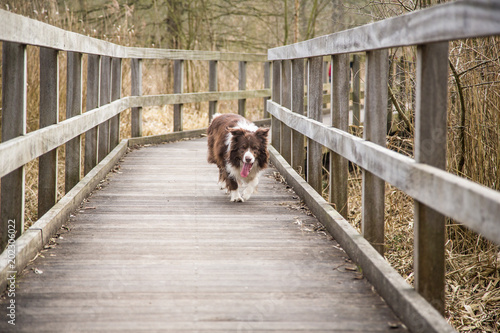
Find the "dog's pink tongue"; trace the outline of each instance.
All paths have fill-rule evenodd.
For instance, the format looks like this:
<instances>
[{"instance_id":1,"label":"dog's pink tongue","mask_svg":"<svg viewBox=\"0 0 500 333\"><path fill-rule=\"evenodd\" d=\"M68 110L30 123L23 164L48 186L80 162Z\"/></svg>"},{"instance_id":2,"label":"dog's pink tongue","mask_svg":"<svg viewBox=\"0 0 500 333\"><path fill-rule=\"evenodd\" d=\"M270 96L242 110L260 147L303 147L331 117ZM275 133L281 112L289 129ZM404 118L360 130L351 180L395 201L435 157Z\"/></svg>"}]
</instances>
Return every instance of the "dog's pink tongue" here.
<instances>
[{"instance_id":1,"label":"dog's pink tongue","mask_svg":"<svg viewBox=\"0 0 500 333\"><path fill-rule=\"evenodd\" d=\"M245 178L249 175L252 164L250 163L244 163L243 167L240 174L241 176L241 177Z\"/></svg>"}]
</instances>

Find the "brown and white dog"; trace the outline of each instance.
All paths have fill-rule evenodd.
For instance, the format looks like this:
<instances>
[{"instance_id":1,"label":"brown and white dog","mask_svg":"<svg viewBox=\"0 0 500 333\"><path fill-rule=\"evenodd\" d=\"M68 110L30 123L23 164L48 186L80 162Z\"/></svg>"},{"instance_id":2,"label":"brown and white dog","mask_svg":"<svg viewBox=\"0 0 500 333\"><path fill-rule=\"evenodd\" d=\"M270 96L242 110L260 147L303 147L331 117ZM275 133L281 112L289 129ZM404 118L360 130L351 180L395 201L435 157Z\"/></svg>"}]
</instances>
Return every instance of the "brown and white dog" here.
<instances>
[{"instance_id":1,"label":"brown and white dog","mask_svg":"<svg viewBox=\"0 0 500 333\"><path fill-rule=\"evenodd\" d=\"M230 202L242 202L248 200L255 190L258 184L261 171L267 167L269 155L267 148L269 129L259 128L241 116L236 114L216 114L213 119L208 129L208 162L216 164L219 169L219 182L222 188L226 188L230 195ZM237 187L246 183L246 187L241 196Z\"/></svg>"}]
</instances>

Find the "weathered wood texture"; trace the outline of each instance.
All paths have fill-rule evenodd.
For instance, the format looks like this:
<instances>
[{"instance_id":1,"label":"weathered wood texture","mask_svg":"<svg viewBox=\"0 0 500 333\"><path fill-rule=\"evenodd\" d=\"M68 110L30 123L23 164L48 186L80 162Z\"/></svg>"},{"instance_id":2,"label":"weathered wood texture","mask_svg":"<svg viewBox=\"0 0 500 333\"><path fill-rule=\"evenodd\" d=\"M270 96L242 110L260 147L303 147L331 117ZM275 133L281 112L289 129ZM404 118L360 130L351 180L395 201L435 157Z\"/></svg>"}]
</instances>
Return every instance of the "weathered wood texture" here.
<instances>
[{"instance_id":1,"label":"weathered wood texture","mask_svg":"<svg viewBox=\"0 0 500 333\"><path fill-rule=\"evenodd\" d=\"M260 54L210 51L176 50L146 48L126 47L57 28L48 24L21 16L4 10L0 10L0 21L3 27L0 31L0 40L19 43L39 46L56 49L62 51L68 51L91 54L98 54L104 56L122 58L151 59L194 60L202 60L262 62L267 60L266 54Z\"/></svg>"},{"instance_id":2,"label":"weathered wood texture","mask_svg":"<svg viewBox=\"0 0 500 333\"><path fill-rule=\"evenodd\" d=\"M339 54L361 52L378 49L415 45L475 37L497 35L500 30L500 6L498 2L487 0L480 0L476 1L458 1L421 10L404 15L387 19L352 29L319 37L299 43L268 50L268 60L276 60L292 59Z\"/></svg>"},{"instance_id":3,"label":"weathered wood texture","mask_svg":"<svg viewBox=\"0 0 500 333\"><path fill-rule=\"evenodd\" d=\"M59 119L59 100L58 96L59 84L59 72L58 51L53 49L40 48L40 91L39 114L39 124L40 128L46 127L57 123ZM57 202L57 149L54 149L39 157L38 192L38 217L42 216Z\"/></svg>"},{"instance_id":4,"label":"weathered wood texture","mask_svg":"<svg viewBox=\"0 0 500 333\"><path fill-rule=\"evenodd\" d=\"M100 74L99 107L110 103L111 99L111 57L101 57ZM104 159L109 152L110 133L109 128L109 120L106 121L98 125L98 163Z\"/></svg>"},{"instance_id":5,"label":"weathered wood texture","mask_svg":"<svg viewBox=\"0 0 500 333\"><path fill-rule=\"evenodd\" d=\"M279 104L281 103L281 61L273 61L272 70L272 93L271 100ZM280 146L280 136L281 124L276 118L272 117L271 132L271 144L280 152L281 147Z\"/></svg>"},{"instance_id":6,"label":"weathered wood texture","mask_svg":"<svg viewBox=\"0 0 500 333\"><path fill-rule=\"evenodd\" d=\"M111 96L110 101L114 101L121 98L122 78L122 59L118 58L112 58L111 63ZM114 149L118 145L120 141L120 114L118 114L109 120L110 127L110 151Z\"/></svg>"},{"instance_id":7,"label":"weathered wood texture","mask_svg":"<svg viewBox=\"0 0 500 333\"><path fill-rule=\"evenodd\" d=\"M210 61L209 64L209 91L212 92L216 92L218 89L218 62L216 61ZM212 119L214 114L217 113L217 100L212 100L214 101L209 101L209 123Z\"/></svg>"},{"instance_id":8,"label":"weathered wood texture","mask_svg":"<svg viewBox=\"0 0 500 333\"><path fill-rule=\"evenodd\" d=\"M291 71L291 61L288 60L281 63L282 67L281 72L281 103L285 108L291 109L292 103L292 94ZM280 152L287 162L291 162L292 151L291 132L290 128L282 123L281 122L280 129Z\"/></svg>"},{"instance_id":9,"label":"weathered wood texture","mask_svg":"<svg viewBox=\"0 0 500 333\"><path fill-rule=\"evenodd\" d=\"M322 121L322 108L323 84L322 80L323 62L323 57L316 57L307 59L307 115L308 117L317 121ZM317 141L307 138L307 181L318 193L322 193L322 147Z\"/></svg>"},{"instance_id":10,"label":"weathered wood texture","mask_svg":"<svg viewBox=\"0 0 500 333\"><path fill-rule=\"evenodd\" d=\"M184 89L184 60L174 60L174 94L182 94ZM183 127L183 104L179 103L174 105L174 113L173 130L174 132L178 131L182 131Z\"/></svg>"},{"instance_id":11,"label":"weathered wood texture","mask_svg":"<svg viewBox=\"0 0 500 333\"><path fill-rule=\"evenodd\" d=\"M138 59L131 59L131 96L142 96L142 60ZM131 137L142 137L142 107L138 106L131 109Z\"/></svg>"},{"instance_id":12,"label":"weathered wood texture","mask_svg":"<svg viewBox=\"0 0 500 333\"><path fill-rule=\"evenodd\" d=\"M242 91L246 90L247 76L247 63L243 61L240 61L239 64L238 69L239 67L238 76L238 91ZM244 117L245 117L246 113L246 99L239 99L238 102L238 114Z\"/></svg>"},{"instance_id":13,"label":"weathered wood texture","mask_svg":"<svg viewBox=\"0 0 500 333\"><path fill-rule=\"evenodd\" d=\"M500 229L497 222L500 215L500 193L486 187L451 174L438 168L416 162L412 159L403 155L345 132L327 126L317 121L311 120L304 116L295 114L273 102L268 101L268 109L272 116L283 122L311 139L316 141L400 189L417 200L447 216L459 221L468 227L494 242L500 245Z\"/></svg>"},{"instance_id":14,"label":"weathered wood texture","mask_svg":"<svg viewBox=\"0 0 500 333\"><path fill-rule=\"evenodd\" d=\"M292 94L291 111L295 112L302 115L304 114L304 59L292 60L291 87ZM292 167L300 173L304 175L306 166L305 159L305 137L300 133L294 130L291 130L292 155L291 163Z\"/></svg>"},{"instance_id":15,"label":"weathered wood texture","mask_svg":"<svg viewBox=\"0 0 500 333\"><path fill-rule=\"evenodd\" d=\"M82 56L80 53L68 52L67 57L67 92L66 115L66 119L82 115ZM81 135L79 135L66 143L65 152L65 193L69 192L80 180L81 170Z\"/></svg>"},{"instance_id":16,"label":"weathered wood texture","mask_svg":"<svg viewBox=\"0 0 500 333\"><path fill-rule=\"evenodd\" d=\"M349 82L350 76L349 59L349 55L336 55L332 56L331 67L331 108L330 112L331 116L331 126L347 132L349 128ZM335 204L336 209L343 217L347 218L348 212L348 160L330 150L330 179L329 194L330 202Z\"/></svg>"},{"instance_id":17,"label":"weathered wood texture","mask_svg":"<svg viewBox=\"0 0 500 333\"><path fill-rule=\"evenodd\" d=\"M317 220L305 213L296 194L274 179L271 169L262 178L258 193L245 203L235 204L217 186L218 172L216 166L206 164L206 138L135 150L126 156L119 169L108 178L68 223L54 246L37 259L18 280L16 292L16 327L8 326L6 320L0 321L0 331L86 331L165 330L189 332L233 332L237 331L300 332L330 331L345 332L405 332L404 327L391 331L389 323L400 323L366 280L361 278L338 245L323 233L314 231ZM34 268L44 273L35 275Z\"/></svg>"},{"instance_id":18,"label":"weathered wood texture","mask_svg":"<svg viewBox=\"0 0 500 333\"><path fill-rule=\"evenodd\" d=\"M26 46L21 44L11 43L2 43L2 142L7 142L25 134L26 130L27 65ZM24 180L24 164L11 169L6 173L1 175L1 211L0 216L1 220L0 229L1 235L0 248L4 248L7 244L8 236L8 227L14 220L16 238L20 236L24 229L24 193L25 189ZM0 160L5 161L9 159L9 155Z\"/></svg>"},{"instance_id":19,"label":"weathered wood texture","mask_svg":"<svg viewBox=\"0 0 500 333\"><path fill-rule=\"evenodd\" d=\"M386 143L386 120L388 69L388 49L372 51L367 53L367 64L365 86L365 104L363 136L365 140L372 142L385 147ZM385 182L364 168L362 183L362 231L363 235L374 247L377 251L383 255L384 251L384 216L385 208L384 204L385 194Z\"/></svg>"},{"instance_id":20,"label":"weathered wood texture","mask_svg":"<svg viewBox=\"0 0 500 333\"><path fill-rule=\"evenodd\" d=\"M87 113L99 106L99 96L100 74L100 57L96 55L89 55L87 62L87 85L86 108ZM98 123L85 132L85 150L84 173L87 174L97 165L97 155ZM83 119L81 117L76 119Z\"/></svg>"},{"instance_id":21,"label":"weathered wood texture","mask_svg":"<svg viewBox=\"0 0 500 333\"><path fill-rule=\"evenodd\" d=\"M414 151L416 162L426 164L444 170L446 166L446 154L448 71L448 42L419 46L417 54L417 71L415 145ZM445 226L445 217L437 211L415 200L415 255L414 259L415 275L415 288L439 311L444 315L445 307L445 243L446 239Z\"/></svg>"}]
</instances>

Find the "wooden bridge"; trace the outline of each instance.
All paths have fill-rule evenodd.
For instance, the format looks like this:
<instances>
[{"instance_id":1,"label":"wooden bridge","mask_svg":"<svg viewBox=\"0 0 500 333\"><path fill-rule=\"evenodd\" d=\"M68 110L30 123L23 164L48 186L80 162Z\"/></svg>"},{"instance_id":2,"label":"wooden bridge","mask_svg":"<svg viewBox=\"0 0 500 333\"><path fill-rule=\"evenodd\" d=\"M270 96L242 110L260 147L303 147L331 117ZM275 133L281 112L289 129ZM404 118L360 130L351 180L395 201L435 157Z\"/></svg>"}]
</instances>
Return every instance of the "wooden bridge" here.
<instances>
[{"instance_id":1,"label":"wooden bridge","mask_svg":"<svg viewBox=\"0 0 500 333\"><path fill-rule=\"evenodd\" d=\"M128 48L72 33L0 10L2 52L2 142L0 146L1 207L1 240L6 249L0 257L0 287L8 289L1 302L0 331L169 331L383 332L388 331L453 332L442 315L444 308L444 216L449 216L500 245L500 193L445 172L448 41L500 34L500 6L495 1L459 1L273 50L266 55ZM245 99L272 97L265 105L271 116L272 144L269 148L273 167L267 171L257 194L244 204L232 204L216 186L217 170L205 162L206 144L202 130L182 131L182 104L208 102L213 114L220 99L239 99L238 113L245 114ZM393 47L417 45L417 68L415 160L385 148L387 100L387 50ZM415 290L382 258L384 238L384 182L388 182L415 198ZM348 133L349 86L348 54L366 52L364 138ZM40 129L26 134L26 44L40 47ZM169 59L174 61L174 94L142 96L142 59ZM363 236L358 233L346 220L348 160L363 168ZM174 104L174 133L142 138L141 107ZM39 221L24 230L24 165L39 157ZM210 92L183 92L183 62L189 60L210 61ZM217 63L221 61L239 61L239 91L216 92ZM67 52L67 119L58 123L58 52ZM322 123L323 91L323 57L332 57L331 126ZM246 62L261 62L266 66L264 90L245 90ZM337 211L317 193L321 190L322 147L330 149L330 199ZM66 145L65 196L56 203L57 148ZM119 141L120 114L131 107L132 138ZM131 61L131 96L121 97L122 61ZM87 94L82 97L82 57L87 57ZM297 172L306 169L306 181ZM304 95L308 104L304 116ZM82 114L82 98L87 110Z\"/></svg>"}]
</instances>

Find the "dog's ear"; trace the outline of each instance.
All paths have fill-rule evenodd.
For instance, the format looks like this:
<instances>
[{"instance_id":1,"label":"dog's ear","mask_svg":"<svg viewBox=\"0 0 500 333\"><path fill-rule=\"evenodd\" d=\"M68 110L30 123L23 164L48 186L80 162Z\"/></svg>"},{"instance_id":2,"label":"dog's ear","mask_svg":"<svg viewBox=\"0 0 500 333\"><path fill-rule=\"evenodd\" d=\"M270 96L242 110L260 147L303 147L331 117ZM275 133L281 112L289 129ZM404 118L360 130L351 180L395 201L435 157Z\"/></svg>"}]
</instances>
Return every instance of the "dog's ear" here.
<instances>
[{"instance_id":1,"label":"dog's ear","mask_svg":"<svg viewBox=\"0 0 500 333\"><path fill-rule=\"evenodd\" d=\"M268 134L270 129L268 128L259 128L256 132L256 136L262 141L267 143Z\"/></svg>"},{"instance_id":2,"label":"dog's ear","mask_svg":"<svg viewBox=\"0 0 500 333\"><path fill-rule=\"evenodd\" d=\"M245 134L245 130L244 130L240 128L227 128L227 131L232 134L232 135L237 137L238 136L243 136Z\"/></svg>"}]
</instances>

